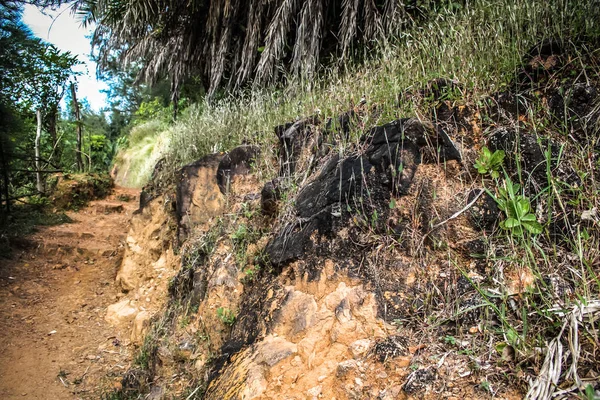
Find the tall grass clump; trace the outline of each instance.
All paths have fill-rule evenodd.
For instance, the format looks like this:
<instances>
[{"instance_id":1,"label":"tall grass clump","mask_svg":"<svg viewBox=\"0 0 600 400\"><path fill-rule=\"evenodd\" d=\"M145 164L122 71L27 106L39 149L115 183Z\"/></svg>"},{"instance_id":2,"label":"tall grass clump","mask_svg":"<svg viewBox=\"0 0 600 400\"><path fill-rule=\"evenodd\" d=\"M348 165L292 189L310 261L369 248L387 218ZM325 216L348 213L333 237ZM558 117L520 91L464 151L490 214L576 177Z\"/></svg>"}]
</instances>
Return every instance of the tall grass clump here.
<instances>
[{"instance_id":1,"label":"tall grass clump","mask_svg":"<svg viewBox=\"0 0 600 400\"><path fill-rule=\"evenodd\" d=\"M369 107L376 107L378 112L364 118L362 125L368 127L400 117L424 114L417 96L413 96L428 80L441 77L458 80L474 97L503 89L511 80L516 67L522 62L523 56L533 45L545 39L565 39L597 35L598 24L593 23L600 17L600 9L596 1L490 0L467 1L463 6L432 6L424 11L425 19L415 22L401 34L366 51L363 64L336 66L323 70L319 79L308 81L294 80L291 76L285 84L233 94L210 103L206 102L189 107L172 127L153 137L163 139L162 151L170 170L216 151L225 151L243 142L260 145L266 157L270 154L276 139L272 132L274 126L319 113L322 119L333 118L351 108L364 98ZM268 175L275 172L272 167L266 163L258 167ZM135 170L140 179L150 176L150 171ZM152 170L147 159L143 164ZM353 140L360 136L360 132L355 132Z\"/></svg>"},{"instance_id":2,"label":"tall grass clump","mask_svg":"<svg viewBox=\"0 0 600 400\"><path fill-rule=\"evenodd\" d=\"M133 126L128 137L128 142L126 147L119 150L115 159L115 182L119 185L130 187L142 187L149 179L156 163L168 148L169 141L172 136L170 129L167 124L158 120L151 120L137 125Z\"/></svg>"}]
</instances>

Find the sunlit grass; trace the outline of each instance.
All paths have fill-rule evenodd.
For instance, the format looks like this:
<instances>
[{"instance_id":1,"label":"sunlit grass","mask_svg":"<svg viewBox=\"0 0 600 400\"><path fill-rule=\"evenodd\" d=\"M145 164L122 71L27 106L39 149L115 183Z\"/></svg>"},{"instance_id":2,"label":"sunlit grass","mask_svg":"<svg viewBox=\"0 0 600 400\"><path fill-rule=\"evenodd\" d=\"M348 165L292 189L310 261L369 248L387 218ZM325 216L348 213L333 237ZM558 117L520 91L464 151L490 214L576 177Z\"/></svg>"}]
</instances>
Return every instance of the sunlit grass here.
<instances>
[{"instance_id":1,"label":"sunlit grass","mask_svg":"<svg viewBox=\"0 0 600 400\"><path fill-rule=\"evenodd\" d=\"M290 78L287 84L276 88L256 89L224 98L211 104L206 103L193 105L184 112L176 123L158 133L160 122L146 122L145 127L154 123L151 130L138 128L133 130L129 149L119 156L117 164L128 163L128 184L139 186L150 177L154 161L164 156L170 171L210 153L228 150L243 142L259 144L266 159L271 153L276 140L273 130L274 126L318 113L323 121L347 111L364 98L370 108L377 108L378 112L364 117L363 126L368 127L402 117L424 114L418 96L413 96L426 82L440 77L458 80L475 97L501 90L511 81L516 66L520 64L523 56L533 45L547 38L569 38L591 33L598 28L589 21L597 11L590 2L552 1L508 1L475 0L460 10L434 10L428 19L407 30L403 35L380 47L361 65L328 69L317 82L298 82ZM161 141L148 156L146 145L140 146L135 138L144 135ZM275 171L271 163L264 162L258 167L261 173L272 175ZM352 140L358 138L362 132L353 132Z\"/></svg>"}]
</instances>

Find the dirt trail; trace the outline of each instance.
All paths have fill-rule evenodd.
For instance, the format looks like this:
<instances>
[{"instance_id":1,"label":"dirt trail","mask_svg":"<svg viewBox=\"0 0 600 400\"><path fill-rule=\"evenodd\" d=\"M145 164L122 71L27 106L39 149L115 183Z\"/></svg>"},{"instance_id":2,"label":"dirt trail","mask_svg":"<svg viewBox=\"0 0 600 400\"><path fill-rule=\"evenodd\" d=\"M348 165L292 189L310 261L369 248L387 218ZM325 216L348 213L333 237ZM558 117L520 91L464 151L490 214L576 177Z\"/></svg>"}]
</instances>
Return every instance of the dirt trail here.
<instances>
[{"instance_id":1,"label":"dirt trail","mask_svg":"<svg viewBox=\"0 0 600 400\"><path fill-rule=\"evenodd\" d=\"M99 398L103 390L112 385L111 376L117 377L126 367L131 358L128 332L119 332L104 320L107 306L117 301L121 295L113 282L119 264L132 212L137 208L137 190L118 188L106 199L91 202L89 206L77 212L67 213L74 223L42 228L24 241L22 249L15 250L11 260L0 260L0 379L0 399L68 399ZM131 197L130 201L123 201L123 194Z\"/></svg>"}]
</instances>

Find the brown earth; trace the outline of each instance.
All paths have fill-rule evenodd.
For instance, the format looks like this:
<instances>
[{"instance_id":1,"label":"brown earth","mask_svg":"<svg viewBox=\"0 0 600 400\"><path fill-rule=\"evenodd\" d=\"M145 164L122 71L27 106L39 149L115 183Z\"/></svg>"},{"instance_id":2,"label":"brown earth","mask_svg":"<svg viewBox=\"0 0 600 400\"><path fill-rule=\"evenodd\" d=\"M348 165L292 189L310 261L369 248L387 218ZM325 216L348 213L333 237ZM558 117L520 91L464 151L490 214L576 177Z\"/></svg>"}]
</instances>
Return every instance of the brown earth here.
<instances>
[{"instance_id":1,"label":"brown earth","mask_svg":"<svg viewBox=\"0 0 600 400\"><path fill-rule=\"evenodd\" d=\"M20 241L20 248L14 251L12 259L6 260L0 259L0 389L0 399L72 399L99 398L103 392L113 385L112 378L118 379L131 360L130 331L120 331L105 321L107 306L118 301L122 295L115 284L115 276L123 255L125 239L132 213L137 207L137 190L116 188L108 198L91 202L88 207L67 213L73 223L40 228L36 233Z\"/></svg>"}]
</instances>

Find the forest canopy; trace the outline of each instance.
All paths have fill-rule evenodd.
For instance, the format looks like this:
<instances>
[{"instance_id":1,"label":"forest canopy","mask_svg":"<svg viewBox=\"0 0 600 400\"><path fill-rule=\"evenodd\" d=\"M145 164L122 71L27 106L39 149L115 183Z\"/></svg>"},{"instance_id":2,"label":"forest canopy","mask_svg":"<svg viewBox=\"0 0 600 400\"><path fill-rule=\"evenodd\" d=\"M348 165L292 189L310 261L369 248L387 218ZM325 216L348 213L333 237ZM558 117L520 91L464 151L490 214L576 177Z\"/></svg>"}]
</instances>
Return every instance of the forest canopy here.
<instances>
[{"instance_id":1,"label":"forest canopy","mask_svg":"<svg viewBox=\"0 0 600 400\"><path fill-rule=\"evenodd\" d=\"M22 20L23 6L16 2L1 2L0 7L0 175L1 210L9 211L11 200L19 200L24 197L44 193L47 175L55 172L106 169L110 163L111 141L109 126L103 114L93 112L85 101L76 101L77 74L74 69L80 62L76 56L42 40L34 35ZM85 125L86 139L82 137ZM64 99L66 107L60 107Z\"/></svg>"}]
</instances>

